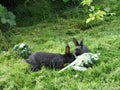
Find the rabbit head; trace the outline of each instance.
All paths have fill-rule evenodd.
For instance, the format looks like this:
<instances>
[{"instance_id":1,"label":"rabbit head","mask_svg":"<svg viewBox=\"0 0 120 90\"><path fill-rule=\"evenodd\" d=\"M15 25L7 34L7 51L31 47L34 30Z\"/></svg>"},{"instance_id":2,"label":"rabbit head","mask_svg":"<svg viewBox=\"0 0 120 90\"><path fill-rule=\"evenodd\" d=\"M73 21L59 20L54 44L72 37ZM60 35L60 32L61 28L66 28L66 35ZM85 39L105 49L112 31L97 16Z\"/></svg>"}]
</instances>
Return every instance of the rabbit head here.
<instances>
[{"instance_id":1,"label":"rabbit head","mask_svg":"<svg viewBox=\"0 0 120 90\"><path fill-rule=\"evenodd\" d=\"M89 50L83 43L83 39L81 39L80 43L74 38L73 37L73 41L76 47L74 51L74 55L76 55L77 56L82 54L85 53L89 52Z\"/></svg>"}]
</instances>

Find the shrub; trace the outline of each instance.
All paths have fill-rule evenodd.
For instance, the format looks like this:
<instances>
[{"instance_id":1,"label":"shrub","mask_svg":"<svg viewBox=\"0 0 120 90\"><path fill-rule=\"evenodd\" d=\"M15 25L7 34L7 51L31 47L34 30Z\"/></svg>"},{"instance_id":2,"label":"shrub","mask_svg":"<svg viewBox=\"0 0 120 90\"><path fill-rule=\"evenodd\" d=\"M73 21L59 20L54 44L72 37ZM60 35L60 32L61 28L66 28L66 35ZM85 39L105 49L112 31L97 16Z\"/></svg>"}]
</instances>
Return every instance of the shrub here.
<instances>
[{"instance_id":1,"label":"shrub","mask_svg":"<svg viewBox=\"0 0 120 90\"><path fill-rule=\"evenodd\" d=\"M2 30L5 29L9 29L5 27L10 27L16 25L15 16L12 12L8 11L7 10L5 7L0 4L0 26Z\"/></svg>"}]
</instances>

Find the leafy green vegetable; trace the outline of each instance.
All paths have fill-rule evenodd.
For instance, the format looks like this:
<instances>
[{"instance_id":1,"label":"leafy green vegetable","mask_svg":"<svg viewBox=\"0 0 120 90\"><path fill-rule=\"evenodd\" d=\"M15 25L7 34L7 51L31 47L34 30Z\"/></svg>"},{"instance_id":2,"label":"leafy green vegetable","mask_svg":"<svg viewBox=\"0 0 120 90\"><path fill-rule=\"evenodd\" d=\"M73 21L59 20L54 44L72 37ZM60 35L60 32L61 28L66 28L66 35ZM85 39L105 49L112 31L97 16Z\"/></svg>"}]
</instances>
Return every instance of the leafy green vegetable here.
<instances>
[{"instance_id":1,"label":"leafy green vegetable","mask_svg":"<svg viewBox=\"0 0 120 90\"><path fill-rule=\"evenodd\" d=\"M31 53L31 51L28 45L24 43L20 43L22 44L18 44L13 47L13 50L17 51L20 56L26 59L27 57L28 59L28 57Z\"/></svg>"}]
</instances>

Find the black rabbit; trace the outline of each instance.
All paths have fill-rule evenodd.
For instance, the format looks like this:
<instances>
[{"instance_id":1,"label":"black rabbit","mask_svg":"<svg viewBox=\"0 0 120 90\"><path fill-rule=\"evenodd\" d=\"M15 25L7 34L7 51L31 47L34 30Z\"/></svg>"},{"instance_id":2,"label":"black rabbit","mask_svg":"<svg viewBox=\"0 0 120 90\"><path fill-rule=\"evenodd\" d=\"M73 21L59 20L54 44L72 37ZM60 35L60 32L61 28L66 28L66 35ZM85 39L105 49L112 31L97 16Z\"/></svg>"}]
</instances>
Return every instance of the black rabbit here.
<instances>
[{"instance_id":1,"label":"black rabbit","mask_svg":"<svg viewBox=\"0 0 120 90\"><path fill-rule=\"evenodd\" d=\"M67 44L65 48L65 54L58 54L52 53L40 52L36 52L31 55L29 60L27 60L25 61L31 65L31 70L34 71L38 71L40 68L41 70L41 66L51 67L52 68L59 69L63 68L65 63L70 63L74 61L75 60L75 56L74 55L70 53L70 48L68 44Z\"/></svg>"},{"instance_id":2,"label":"black rabbit","mask_svg":"<svg viewBox=\"0 0 120 90\"><path fill-rule=\"evenodd\" d=\"M79 55L84 54L82 53L86 53L90 51L87 47L87 45L86 47L83 43L83 38L80 42L80 45L78 42L74 37L73 40L73 41L76 47L74 51L74 55L78 56Z\"/></svg>"}]
</instances>

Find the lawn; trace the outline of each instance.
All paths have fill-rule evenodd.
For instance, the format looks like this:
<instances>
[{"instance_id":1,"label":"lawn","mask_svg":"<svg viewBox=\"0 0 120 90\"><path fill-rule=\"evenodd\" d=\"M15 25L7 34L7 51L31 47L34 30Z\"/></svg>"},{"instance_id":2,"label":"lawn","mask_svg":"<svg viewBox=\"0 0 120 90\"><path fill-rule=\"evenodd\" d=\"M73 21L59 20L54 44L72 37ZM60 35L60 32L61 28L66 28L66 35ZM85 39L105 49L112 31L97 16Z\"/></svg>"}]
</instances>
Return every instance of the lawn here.
<instances>
[{"instance_id":1,"label":"lawn","mask_svg":"<svg viewBox=\"0 0 120 90\"><path fill-rule=\"evenodd\" d=\"M109 0L112 2L109 2L105 0L106 6L110 5L111 6L113 10L116 14L115 16L109 16L103 21L97 21L86 24L79 18L80 19L74 18L67 18L69 19L58 18L52 22L48 22L38 23L31 26L17 27L13 28L10 32L9 36L5 35L9 38L7 43L5 43L4 39L0 31L0 41L3 41L0 44L2 47L7 46L5 47L9 46L8 51L2 51L0 46L0 90L120 90L120 23L119 8L119 4L117 0ZM73 52L75 48L75 46L73 42L73 37L80 41L82 39L84 39L84 44L89 48L92 53L97 53L97 52L101 53L99 60L92 68L88 68L87 71L82 72L82 71L65 70L64 72L58 74L59 70L52 69L48 69L44 67L40 70L36 72L32 72L30 68L30 65L25 62L17 53L12 50L15 44L24 43L28 44L32 52L40 51L43 52L47 52L64 54L66 43L70 44L71 52ZM105 6L105 4L102 5ZM110 3L113 2L115 3ZM33 19L35 18L30 18ZM23 24L25 23L24 21Z\"/></svg>"},{"instance_id":2,"label":"lawn","mask_svg":"<svg viewBox=\"0 0 120 90\"><path fill-rule=\"evenodd\" d=\"M18 44L17 42L24 42L28 44L33 52L38 51L42 51L55 53L59 53L63 54L66 43L70 43L71 51L72 53L75 47L74 44L72 40L73 37L77 38L79 41L82 37L84 40L84 44L88 46L92 53L100 52L101 54L99 60L99 61L93 68L89 68L88 70L84 72L78 71L67 70L62 73L58 73L58 70L48 69L47 70L44 66L40 71L36 72L32 72L30 69L30 65L27 64L21 57L11 50L10 50L4 54L0 54L0 90L107 90L105 89L112 90L120 90L120 62L119 58L120 54L120 28L119 24L120 20L118 18L120 17L114 17L111 21L107 22L100 22L104 24L102 24L95 26L89 28L85 30L81 30L77 25L79 24L79 21L74 19L68 20L61 19L59 20L55 23L45 23L32 26L28 27L15 28L17 31L14 36L12 40L12 42L16 42L16 44Z\"/></svg>"}]
</instances>

